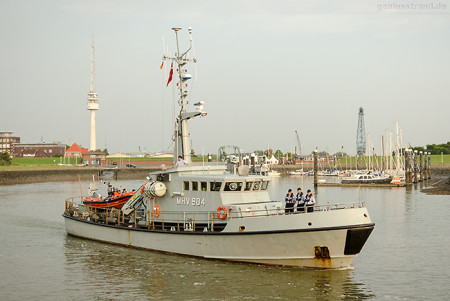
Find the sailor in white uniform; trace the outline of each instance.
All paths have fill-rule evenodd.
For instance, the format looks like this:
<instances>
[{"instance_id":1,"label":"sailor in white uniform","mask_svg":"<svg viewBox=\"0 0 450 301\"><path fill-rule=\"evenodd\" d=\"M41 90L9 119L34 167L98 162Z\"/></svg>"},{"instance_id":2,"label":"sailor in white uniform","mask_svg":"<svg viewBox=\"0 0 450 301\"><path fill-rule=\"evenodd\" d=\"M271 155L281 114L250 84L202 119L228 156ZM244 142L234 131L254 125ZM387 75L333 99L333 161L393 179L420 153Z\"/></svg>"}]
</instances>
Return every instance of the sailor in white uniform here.
<instances>
[{"instance_id":1,"label":"sailor in white uniform","mask_svg":"<svg viewBox=\"0 0 450 301\"><path fill-rule=\"evenodd\" d=\"M182 166L188 165L186 164L188 163L184 160L183 160L181 156L178 156L178 160L176 164L177 167Z\"/></svg>"}]
</instances>

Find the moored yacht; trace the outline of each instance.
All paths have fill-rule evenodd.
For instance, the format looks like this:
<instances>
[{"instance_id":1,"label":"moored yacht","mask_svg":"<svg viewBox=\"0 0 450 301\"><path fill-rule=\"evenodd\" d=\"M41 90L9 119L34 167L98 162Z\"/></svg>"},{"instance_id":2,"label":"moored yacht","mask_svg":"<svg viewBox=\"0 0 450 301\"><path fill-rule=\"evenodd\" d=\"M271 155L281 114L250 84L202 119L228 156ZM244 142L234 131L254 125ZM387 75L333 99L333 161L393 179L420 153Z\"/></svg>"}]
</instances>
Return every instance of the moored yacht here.
<instances>
[{"instance_id":1,"label":"moored yacht","mask_svg":"<svg viewBox=\"0 0 450 301\"><path fill-rule=\"evenodd\" d=\"M361 174L356 174L351 176L342 178L341 183L344 184L387 184L391 183L392 179L392 177L383 175Z\"/></svg>"},{"instance_id":2,"label":"moored yacht","mask_svg":"<svg viewBox=\"0 0 450 301\"><path fill-rule=\"evenodd\" d=\"M352 260L361 250L374 227L367 210L362 203L355 203L315 206L314 212L285 214L284 202L272 200L269 195L271 176L251 174L248 166L231 162L223 165L194 165L191 160L188 121L196 117L205 116L202 103L196 103L196 111L187 111L187 92L184 87L186 79L184 65L196 59L188 59L187 54L192 46L192 32L189 28L191 46L186 52L180 53L178 34L181 28L173 28L177 39L177 52L174 57L163 57L178 65L180 104L180 111L175 125L174 144L174 166L150 174L147 182L143 184L121 208L98 208L74 202L75 197L66 200L63 216L68 234L83 238L127 246L206 258L272 265L280 265L323 269L348 268ZM185 160L180 163L175 160L179 155Z\"/></svg>"}]
</instances>

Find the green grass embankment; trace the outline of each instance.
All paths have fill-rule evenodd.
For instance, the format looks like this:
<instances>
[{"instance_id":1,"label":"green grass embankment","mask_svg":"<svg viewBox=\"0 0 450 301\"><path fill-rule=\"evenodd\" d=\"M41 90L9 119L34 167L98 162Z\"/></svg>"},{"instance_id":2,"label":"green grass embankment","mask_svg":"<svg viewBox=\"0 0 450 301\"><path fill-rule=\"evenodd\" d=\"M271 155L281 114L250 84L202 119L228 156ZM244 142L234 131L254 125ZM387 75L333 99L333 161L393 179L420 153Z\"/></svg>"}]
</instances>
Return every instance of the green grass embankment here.
<instances>
[{"instance_id":1,"label":"green grass embankment","mask_svg":"<svg viewBox=\"0 0 450 301\"><path fill-rule=\"evenodd\" d=\"M66 169L70 167L65 165L63 166L57 164L65 162L61 158L51 157L49 158L12 158L12 164L7 166L0 166L0 170L17 170L40 169L50 169L48 168ZM130 161L148 162L163 161L172 161L172 158L168 157L166 158L116 158L107 160L107 162L122 162L126 164ZM441 165L450 165L450 153L445 155L431 155L431 164L436 166ZM356 166L356 157L345 157L337 160L337 165L341 167L345 167L345 165L352 166ZM74 157L70 159L66 158L66 163L73 165L82 163L82 159L80 158L76 161ZM330 162L324 163L322 162L319 164L321 168L330 168L334 165L332 159ZM377 165L377 161L380 166L383 159L379 156L372 158L372 164ZM203 161L202 157L192 157L192 161L197 162ZM362 164L367 164L369 158L365 157L362 162ZM205 163L207 160L205 157Z\"/></svg>"},{"instance_id":2,"label":"green grass embankment","mask_svg":"<svg viewBox=\"0 0 450 301\"><path fill-rule=\"evenodd\" d=\"M66 158L65 160L58 157L40 158L23 157L21 158L12 158L12 164L10 165L0 166L0 170L18 170L41 169L66 169L77 164L82 164L82 158ZM113 162L128 164L128 162L148 162L150 163L155 162L166 161L170 162L174 159L169 157L159 158L148 158L134 157L132 158L112 158L107 160L107 164L109 165ZM197 162L202 162L202 157L192 157L192 161ZM57 165L61 163L65 163L69 165ZM208 159L205 157L205 163Z\"/></svg>"},{"instance_id":3,"label":"green grass embankment","mask_svg":"<svg viewBox=\"0 0 450 301\"><path fill-rule=\"evenodd\" d=\"M11 165L4 166L0 166L0 169L22 170L25 169L38 169L59 168L66 168L69 166L62 166L57 164L64 163L64 160L58 157L40 158L21 157L23 158L12 158L12 162ZM82 163L82 158L66 158L65 163L70 165L74 165Z\"/></svg>"}]
</instances>

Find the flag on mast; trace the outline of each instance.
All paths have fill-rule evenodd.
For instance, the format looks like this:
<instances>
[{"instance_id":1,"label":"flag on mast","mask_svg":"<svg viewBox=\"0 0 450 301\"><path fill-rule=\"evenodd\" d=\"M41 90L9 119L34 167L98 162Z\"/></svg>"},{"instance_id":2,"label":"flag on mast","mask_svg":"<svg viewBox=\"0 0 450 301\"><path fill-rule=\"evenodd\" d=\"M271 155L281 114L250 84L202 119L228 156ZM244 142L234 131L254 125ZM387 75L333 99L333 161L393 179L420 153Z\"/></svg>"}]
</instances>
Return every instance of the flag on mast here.
<instances>
[{"instance_id":1,"label":"flag on mast","mask_svg":"<svg viewBox=\"0 0 450 301\"><path fill-rule=\"evenodd\" d=\"M164 66L164 61L162 61L162 63L160 67L160 71Z\"/></svg>"},{"instance_id":2,"label":"flag on mast","mask_svg":"<svg viewBox=\"0 0 450 301\"><path fill-rule=\"evenodd\" d=\"M173 69L173 63L172 61L171 68L169 75L168 81L166 85L166 88L171 81L172 81Z\"/></svg>"}]
</instances>

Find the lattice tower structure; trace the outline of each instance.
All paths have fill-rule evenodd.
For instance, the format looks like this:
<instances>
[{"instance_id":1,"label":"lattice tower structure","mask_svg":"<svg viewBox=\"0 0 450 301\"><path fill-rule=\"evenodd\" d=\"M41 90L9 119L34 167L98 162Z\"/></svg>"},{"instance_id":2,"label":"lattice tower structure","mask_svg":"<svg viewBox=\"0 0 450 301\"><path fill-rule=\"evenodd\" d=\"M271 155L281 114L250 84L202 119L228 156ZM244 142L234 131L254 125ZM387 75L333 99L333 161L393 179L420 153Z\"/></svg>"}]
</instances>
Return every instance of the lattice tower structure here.
<instances>
[{"instance_id":1,"label":"lattice tower structure","mask_svg":"<svg viewBox=\"0 0 450 301\"><path fill-rule=\"evenodd\" d=\"M365 132L364 115L364 111L362 107L359 108L358 121L357 131L356 142L356 152L358 156L362 156L365 155L366 149L366 137Z\"/></svg>"}]
</instances>

